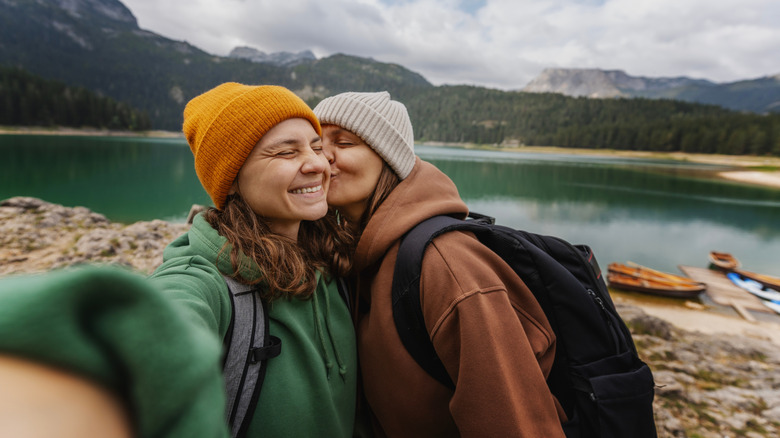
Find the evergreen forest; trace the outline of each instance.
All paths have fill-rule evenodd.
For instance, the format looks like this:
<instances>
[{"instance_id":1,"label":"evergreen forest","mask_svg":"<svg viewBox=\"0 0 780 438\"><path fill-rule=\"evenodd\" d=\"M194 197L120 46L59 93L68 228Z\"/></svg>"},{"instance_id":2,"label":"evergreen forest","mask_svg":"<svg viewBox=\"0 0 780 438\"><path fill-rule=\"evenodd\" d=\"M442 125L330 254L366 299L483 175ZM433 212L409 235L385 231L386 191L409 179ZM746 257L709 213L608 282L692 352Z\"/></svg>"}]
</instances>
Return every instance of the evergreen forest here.
<instances>
[{"instance_id":1,"label":"evergreen forest","mask_svg":"<svg viewBox=\"0 0 780 438\"><path fill-rule=\"evenodd\" d=\"M411 115L417 140L424 141L463 142L480 144L553 146L579 148L636 150L701 153L768 155L780 156L780 113L761 114L737 112L720 107L673 100L636 98L608 99L576 98L550 93L542 94L504 91L468 86L443 86L429 89L405 102Z\"/></svg>"},{"instance_id":2,"label":"evergreen forest","mask_svg":"<svg viewBox=\"0 0 780 438\"><path fill-rule=\"evenodd\" d=\"M115 130L128 130L137 131L150 129L151 125L148 115L112 98L101 96L82 87L70 87L61 82L43 79L18 68L0 67L0 125L53 127L58 126L80 128L88 127Z\"/></svg>"}]
</instances>

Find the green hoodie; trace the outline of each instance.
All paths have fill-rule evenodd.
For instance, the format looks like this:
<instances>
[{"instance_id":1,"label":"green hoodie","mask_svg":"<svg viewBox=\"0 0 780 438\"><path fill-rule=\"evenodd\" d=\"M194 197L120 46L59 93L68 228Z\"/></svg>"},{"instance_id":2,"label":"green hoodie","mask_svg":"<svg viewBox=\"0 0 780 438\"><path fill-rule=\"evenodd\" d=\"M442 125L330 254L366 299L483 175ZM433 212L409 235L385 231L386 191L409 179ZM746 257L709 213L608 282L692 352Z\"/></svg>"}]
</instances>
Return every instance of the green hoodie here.
<instances>
[{"instance_id":1,"label":"green hoodie","mask_svg":"<svg viewBox=\"0 0 780 438\"><path fill-rule=\"evenodd\" d=\"M339 295L335 282L329 284L320 275L315 293L310 300L280 299L272 302L268 307L271 334L282 339L282 354L269 361L258 404L249 428L248 436L293 437L352 437L355 417L357 366L354 330L347 307ZM149 279L178 304L192 323L224 339L231 319L231 305L226 284L217 266L224 272L232 271L226 252L222 251L226 239L218 234L202 216L197 215L189 231L170 244L164 252L164 262Z\"/></svg>"}]
</instances>

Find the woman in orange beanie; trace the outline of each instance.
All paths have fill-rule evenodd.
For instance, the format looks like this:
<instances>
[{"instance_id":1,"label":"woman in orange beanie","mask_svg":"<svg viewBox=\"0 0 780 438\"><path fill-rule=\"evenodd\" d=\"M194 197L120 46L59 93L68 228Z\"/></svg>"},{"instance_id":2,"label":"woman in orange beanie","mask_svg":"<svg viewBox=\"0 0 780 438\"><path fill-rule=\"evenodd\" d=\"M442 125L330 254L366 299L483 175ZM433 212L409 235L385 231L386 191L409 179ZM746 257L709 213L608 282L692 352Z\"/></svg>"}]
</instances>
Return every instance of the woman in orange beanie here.
<instances>
[{"instance_id":1,"label":"woman in orange beanie","mask_svg":"<svg viewBox=\"0 0 780 438\"><path fill-rule=\"evenodd\" d=\"M269 335L281 341L281 354L268 360L259 373L266 373L259 395L252 396L257 407L241 421L235 407L228 415L233 431L248 436L297 436L352 437L355 414L357 364L353 324L344 300L328 274L336 270L334 255L339 232L335 224L321 220L328 211L326 195L330 180L329 165L322 152L321 127L312 110L290 90L275 86L250 86L227 82L192 99L185 108L183 130L192 151L197 175L215 206L196 216L189 232L172 242L164 251L164 262L149 278L182 306L194 322L222 340L229 335L234 319L227 281L250 286L266 304Z\"/></svg>"}]
</instances>

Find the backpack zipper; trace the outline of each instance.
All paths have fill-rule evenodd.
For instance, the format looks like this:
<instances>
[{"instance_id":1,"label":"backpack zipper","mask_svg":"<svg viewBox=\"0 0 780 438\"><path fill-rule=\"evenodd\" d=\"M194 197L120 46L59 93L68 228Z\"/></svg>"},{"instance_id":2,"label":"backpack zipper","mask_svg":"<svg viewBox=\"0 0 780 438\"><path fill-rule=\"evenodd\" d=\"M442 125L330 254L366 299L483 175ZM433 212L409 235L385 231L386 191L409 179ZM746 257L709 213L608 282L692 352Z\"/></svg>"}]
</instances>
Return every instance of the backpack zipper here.
<instances>
[{"instance_id":1,"label":"backpack zipper","mask_svg":"<svg viewBox=\"0 0 780 438\"><path fill-rule=\"evenodd\" d=\"M599 306L601 309L603 316L609 327L609 331L612 336L614 347L615 345L616 354L620 354L620 343L618 338L616 334L616 329L614 325L610 316L611 315L600 296L595 292L591 289L587 288L587 292L591 297Z\"/></svg>"}]
</instances>

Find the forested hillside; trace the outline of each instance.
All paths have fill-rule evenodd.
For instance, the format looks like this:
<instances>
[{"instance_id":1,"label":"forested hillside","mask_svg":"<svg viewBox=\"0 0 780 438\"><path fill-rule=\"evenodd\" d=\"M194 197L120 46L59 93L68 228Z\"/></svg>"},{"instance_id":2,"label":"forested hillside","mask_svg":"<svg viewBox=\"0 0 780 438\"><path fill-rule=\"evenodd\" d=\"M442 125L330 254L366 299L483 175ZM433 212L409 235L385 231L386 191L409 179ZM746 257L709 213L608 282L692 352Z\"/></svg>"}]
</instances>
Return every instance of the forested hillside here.
<instances>
[{"instance_id":1,"label":"forested hillside","mask_svg":"<svg viewBox=\"0 0 780 438\"><path fill-rule=\"evenodd\" d=\"M133 108L126 104L107 97L100 96L84 88L67 86L62 82L46 80L17 68L4 68L0 65L0 125L27 126L60 126L81 128L86 127L104 128L115 130L146 130L152 128L148 115Z\"/></svg>"},{"instance_id":2,"label":"forested hillside","mask_svg":"<svg viewBox=\"0 0 780 438\"><path fill-rule=\"evenodd\" d=\"M543 94L501 91L469 86L444 86L424 91L406 102L413 120L416 138L423 140L493 144L512 144L591 148L604 148L736 154L780 155L780 114L761 115L735 112L717 106L696 104L670 100L630 99L596 99L567 97L559 94Z\"/></svg>"}]
</instances>

